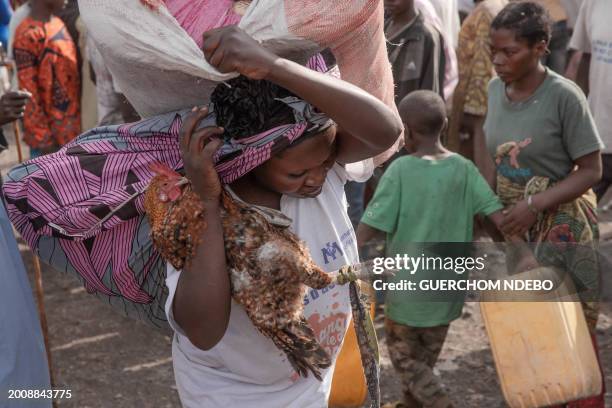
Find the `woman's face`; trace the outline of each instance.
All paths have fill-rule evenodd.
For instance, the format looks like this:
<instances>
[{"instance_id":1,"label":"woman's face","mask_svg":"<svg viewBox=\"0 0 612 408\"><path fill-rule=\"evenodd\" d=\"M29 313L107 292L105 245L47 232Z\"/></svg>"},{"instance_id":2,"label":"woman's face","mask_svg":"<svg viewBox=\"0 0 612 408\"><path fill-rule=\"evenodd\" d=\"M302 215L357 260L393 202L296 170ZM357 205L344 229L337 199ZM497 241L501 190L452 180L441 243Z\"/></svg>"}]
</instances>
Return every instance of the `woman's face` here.
<instances>
[{"instance_id":1,"label":"woman's face","mask_svg":"<svg viewBox=\"0 0 612 408\"><path fill-rule=\"evenodd\" d=\"M494 67L497 74L503 82L507 84L522 79L538 66L540 60L546 51L546 43L542 41L531 46L528 43L525 39L518 38L513 30L501 28L503 29L491 29L490 37L491 41L491 56Z\"/></svg>"},{"instance_id":2,"label":"woman's face","mask_svg":"<svg viewBox=\"0 0 612 408\"><path fill-rule=\"evenodd\" d=\"M313 136L293 147L288 148L253 171L255 178L263 187L281 194L302 198L313 198L320 194L328 172L336 161L336 128L333 126L324 132Z\"/></svg>"}]
</instances>

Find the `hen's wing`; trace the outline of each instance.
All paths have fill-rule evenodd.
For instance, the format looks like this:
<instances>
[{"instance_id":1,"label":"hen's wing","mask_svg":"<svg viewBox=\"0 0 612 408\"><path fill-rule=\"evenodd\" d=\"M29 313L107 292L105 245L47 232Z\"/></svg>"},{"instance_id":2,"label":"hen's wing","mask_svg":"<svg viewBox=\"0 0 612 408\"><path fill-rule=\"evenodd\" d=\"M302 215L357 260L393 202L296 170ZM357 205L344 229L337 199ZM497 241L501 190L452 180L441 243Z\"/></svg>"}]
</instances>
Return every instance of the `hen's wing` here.
<instances>
[{"instance_id":1,"label":"hen's wing","mask_svg":"<svg viewBox=\"0 0 612 408\"><path fill-rule=\"evenodd\" d=\"M275 236L276 240L283 249L282 253L289 261L295 265L295 270L300 281L307 286L316 289L322 289L329 286L333 283L333 277L318 266L314 261L304 243L297 238L293 233L287 230L282 230L276 229L270 234Z\"/></svg>"}]
</instances>

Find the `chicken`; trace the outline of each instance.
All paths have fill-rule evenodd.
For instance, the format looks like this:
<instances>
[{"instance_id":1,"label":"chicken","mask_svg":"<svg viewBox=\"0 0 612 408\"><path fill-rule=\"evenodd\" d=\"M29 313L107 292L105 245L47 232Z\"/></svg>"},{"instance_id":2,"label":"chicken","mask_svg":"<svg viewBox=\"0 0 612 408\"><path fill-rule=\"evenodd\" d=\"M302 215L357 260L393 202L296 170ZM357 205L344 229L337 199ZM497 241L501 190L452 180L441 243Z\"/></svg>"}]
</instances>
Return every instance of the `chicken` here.
<instances>
[{"instance_id":1,"label":"chicken","mask_svg":"<svg viewBox=\"0 0 612 408\"><path fill-rule=\"evenodd\" d=\"M260 209L245 204L233 198L228 191L223 191L221 199L222 205L222 221L228 272L230 276L232 296L243 307L256 328L286 354L289 362L298 373L306 378L310 372L321 381L320 370L331 366L330 357L317 341L303 314L303 300L307 287L321 289L334 283L334 277L321 269L315 264L305 246L288 228L270 223ZM192 259L199 243L198 237L206 226L203 206L187 180L179 174L161 164L155 164L150 167L156 174L149 186L145 196L145 208L151 224L151 233L154 244L164 258L176 268L181 270Z\"/></svg>"},{"instance_id":2,"label":"chicken","mask_svg":"<svg viewBox=\"0 0 612 408\"><path fill-rule=\"evenodd\" d=\"M180 270L185 266L185 261L191 258L199 243L200 232L206 227L203 208L200 203L199 197L191 190L186 179L166 166L159 163L153 163L149 167L156 175L149 185L144 201L144 206L151 225L151 235L154 244L164 259Z\"/></svg>"}]
</instances>

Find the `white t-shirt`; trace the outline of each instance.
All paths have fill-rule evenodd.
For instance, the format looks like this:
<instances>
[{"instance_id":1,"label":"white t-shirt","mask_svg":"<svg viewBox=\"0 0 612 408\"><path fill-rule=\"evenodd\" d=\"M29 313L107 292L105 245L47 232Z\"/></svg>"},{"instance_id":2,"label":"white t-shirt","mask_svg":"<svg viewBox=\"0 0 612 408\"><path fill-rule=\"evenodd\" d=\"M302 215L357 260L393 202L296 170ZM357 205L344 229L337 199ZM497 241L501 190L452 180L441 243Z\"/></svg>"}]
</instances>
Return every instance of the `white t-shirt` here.
<instances>
[{"instance_id":1,"label":"white t-shirt","mask_svg":"<svg viewBox=\"0 0 612 408\"><path fill-rule=\"evenodd\" d=\"M9 58L13 58L13 43L15 32L17 28L24 19L30 15L31 9L29 3L23 3L20 7L16 9L11 18L9 25L9 38L7 48L7 54Z\"/></svg>"},{"instance_id":2,"label":"white t-shirt","mask_svg":"<svg viewBox=\"0 0 612 408\"><path fill-rule=\"evenodd\" d=\"M605 146L603 153L612 154L612 26L609 21L612 14L612 0L590 0L583 3L578 16L570 44L570 48L591 54L589 81L589 104L597 127Z\"/></svg>"},{"instance_id":3,"label":"white t-shirt","mask_svg":"<svg viewBox=\"0 0 612 408\"><path fill-rule=\"evenodd\" d=\"M566 12L567 17L567 21L568 27L573 29L575 25L577 17L579 13L580 8L584 0L561 0L561 4Z\"/></svg>"},{"instance_id":4,"label":"white t-shirt","mask_svg":"<svg viewBox=\"0 0 612 408\"><path fill-rule=\"evenodd\" d=\"M173 360L176 384L182 404L188 408L214 407L319 408L327 406L333 373L333 366L321 373L324 381L320 382L311 375L305 379L296 374L285 356L272 342L257 331L241 306L232 301L229 325L223 339L209 351L198 350L188 339L173 319L172 304L180 273L169 266L166 282L169 292L166 308L167 317L175 332L173 340ZM359 262L355 234L346 211L347 204L344 192L346 173L341 166L335 165L328 175L321 194L317 198L301 199L285 196L281 197L281 211L293 220L291 228L307 245L313 258L321 268L328 272L334 271L346 264ZM347 286L331 286L322 290L309 289L305 298L304 314L323 348L330 353L334 362L341 345L351 317L351 310Z\"/></svg>"},{"instance_id":5,"label":"white t-shirt","mask_svg":"<svg viewBox=\"0 0 612 408\"><path fill-rule=\"evenodd\" d=\"M458 37L460 29L460 21L457 2L452 0L427 0L432 4L436 11L436 12L442 23L442 30L451 43L452 47L455 48L458 46Z\"/></svg>"}]
</instances>

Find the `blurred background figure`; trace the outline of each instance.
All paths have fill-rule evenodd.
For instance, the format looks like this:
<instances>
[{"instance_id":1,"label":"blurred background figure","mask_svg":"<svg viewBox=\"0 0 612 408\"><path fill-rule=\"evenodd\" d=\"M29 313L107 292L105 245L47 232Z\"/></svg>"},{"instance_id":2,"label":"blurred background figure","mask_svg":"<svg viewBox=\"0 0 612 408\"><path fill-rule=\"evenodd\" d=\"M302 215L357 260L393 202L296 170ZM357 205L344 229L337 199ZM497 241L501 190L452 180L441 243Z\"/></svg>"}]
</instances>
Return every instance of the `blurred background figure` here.
<instances>
[{"instance_id":1,"label":"blurred background figure","mask_svg":"<svg viewBox=\"0 0 612 408\"><path fill-rule=\"evenodd\" d=\"M19 406L25 406L35 408L48 408L52 406L52 399L30 399L23 405L15 404L15 400L9 401L9 390L47 390L51 389L46 353L41 328L27 275L14 235L12 226L6 213L3 201L0 198L0 257L2 264L0 272L0 347L2 358L0 358L0 407L5 408ZM30 97L29 93L20 91L6 92L0 99L0 126L13 122L23 116L26 104ZM6 140L0 127L0 139ZM0 150L4 150L2 145Z\"/></svg>"},{"instance_id":2,"label":"blurred background figure","mask_svg":"<svg viewBox=\"0 0 612 408\"><path fill-rule=\"evenodd\" d=\"M488 84L496 74L491 61L490 42L489 38L492 21L509 0L485 0L478 3L463 23L459 36L459 44L457 52L459 71L459 83L454 93L451 118L447 144L449 148L473 160L478 164L482 154L487 154L484 144L484 133L482 129L487 110ZM480 149L478 155L475 150Z\"/></svg>"},{"instance_id":3,"label":"blurred background figure","mask_svg":"<svg viewBox=\"0 0 612 408\"><path fill-rule=\"evenodd\" d=\"M76 47L64 23L55 15L64 5L64 0L29 0L30 12L16 28L13 45L13 53L15 58L20 86L32 94L32 99L27 105L24 120L24 139L30 148L30 154L32 158L55 151L78 135L81 130L80 101L80 78L77 62Z\"/></svg>"},{"instance_id":4,"label":"blurred background figure","mask_svg":"<svg viewBox=\"0 0 612 408\"><path fill-rule=\"evenodd\" d=\"M98 125L101 126L123 123L131 123L141 119L132 106L121 92L114 80L110 71L107 67L101 54L92 38L88 36L87 41L87 56L91 69L91 77L96 87L98 120Z\"/></svg>"},{"instance_id":5,"label":"blurred background figure","mask_svg":"<svg viewBox=\"0 0 612 408\"><path fill-rule=\"evenodd\" d=\"M422 15L425 22L432 26L441 34L443 41L443 50L445 58L445 69L443 85L444 94L443 96L447 103L451 101L453 93L458 81L458 73L456 51L455 46L457 33L454 34L448 23L443 21L431 0L414 0L414 4L416 8Z\"/></svg>"},{"instance_id":6,"label":"blurred background figure","mask_svg":"<svg viewBox=\"0 0 612 408\"><path fill-rule=\"evenodd\" d=\"M436 10L436 12L442 23L442 30L448 37L450 44L453 48L456 48L458 44L458 36L460 28L460 20L457 0L428 0Z\"/></svg>"},{"instance_id":7,"label":"blurred background figure","mask_svg":"<svg viewBox=\"0 0 612 408\"><path fill-rule=\"evenodd\" d=\"M8 0L0 0L0 41L5 50L7 46L8 42L9 32L9 26L12 15L12 8Z\"/></svg>"},{"instance_id":8,"label":"blurred background figure","mask_svg":"<svg viewBox=\"0 0 612 408\"><path fill-rule=\"evenodd\" d=\"M533 0L533 2L542 5L546 10L551 18L552 26L552 32L549 47L549 53L543 59L543 63L556 72L562 74L565 72L567 61L567 54L570 37L570 33L568 25L568 16L561 0Z\"/></svg>"},{"instance_id":9,"label":"blurred background figure","mask_svg":"<svg viewBox=\"0 0 612 408\"><path fill-rule=\"evenodd\" d=\"M459 15L460 19L461 24L469 14L474 8L477 1L471 0L457 0Z\"/></svg>"},{"instance_id":10,"label":"blurred background figure","mask_svg":"<svg viewBox=\"0 0 612 408\"><path fill-rule=\"evenodd\" d=\"M443 96L443 89L445 66L446 62L443 50L444 40L441 33L430 23L425 20L421 12L416 9L414 0L387 0L384 5L388 15L385 25L385 32L388 42L388 52L396 87L395 100L397 105L408 93L417 90L431 90Z\"/></svg>"},{"instance_id":11,"label":"blurred background figure","mask_svg":"<svg viewBox=\"0 0 612 408\"><path fill-rule=\"evenodd\" d=\"M56 10L55 15L61 19L64 23L71 37L75 43L78 43L79 35L79 31L77 26L77 22L79 15L78 0L64 0L63 8ZM80 49L77 46L77 58L79 69L81 68L82 62L82 57ZM29 0L30 2L33 0Z\"/></svg>"},{"instance_id":12,"label":"blurred background figure","mask_svg":"<svg viewBox=\"0 0 612 408\"><path fill-rule=\"evenodd\" d=\"M87 27L79 16L76 21L76 26L78 34L77 48L81 57L81 63L79 72L81 77L81 133L97 126L98 120L96 86L92 73L91 62L89 58L88 47L88 38Z\"/></svg>"},{"instance_id":13,"label":"blurred background figure","mask_svg":"<svg viewBox=\"0 0 612 408\"><path fill-rule=\"evenodd\" d=\"M8 31L7 53L9 58L12 59L14 58L13 48L15 33L17 28L26 17L29 16L31 9L29 2L25 2L13 9L14 11L10 20Z\"/></svg>"},{"instance_id":14,"label":"blurred background figure","mask_svg":"<svg viewBox=\"0 0 612 408\"><path fill-rule=\"evenodd\" d=\"M583 3L577 18L570 44L570 48L576 51L570 63L566 75L580 84L583 89L588 95L589 105L594 117L596 125L605 146L602 152L603 174L602 179L594 188L598 200L602 200L605 194L612 184L612 40L612 26L609 21L612 14L612 2L608 0L590 0Z\"/></svg>"},{"instance_id":15,"label":"blurred background figure","mask_svg":"<svg viewBox=\"0 0 612 408\"><path fill-rule=\"evenodd\" d=\"M570 32L572 32L575 26L577 17L579 13L580 8L584 0L561 0L561 3L566 13L567 17L567 22Z\"/></svg>"}]
</instances>

